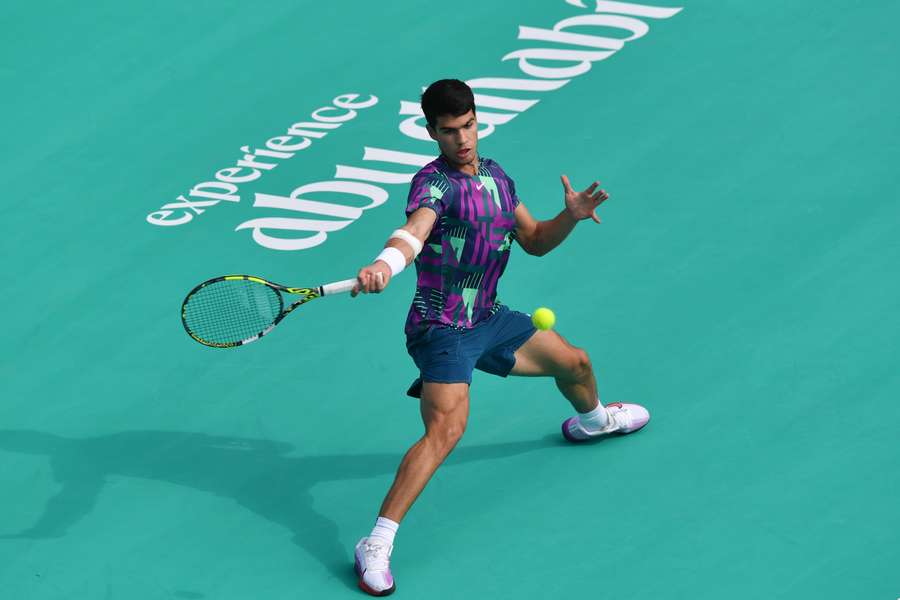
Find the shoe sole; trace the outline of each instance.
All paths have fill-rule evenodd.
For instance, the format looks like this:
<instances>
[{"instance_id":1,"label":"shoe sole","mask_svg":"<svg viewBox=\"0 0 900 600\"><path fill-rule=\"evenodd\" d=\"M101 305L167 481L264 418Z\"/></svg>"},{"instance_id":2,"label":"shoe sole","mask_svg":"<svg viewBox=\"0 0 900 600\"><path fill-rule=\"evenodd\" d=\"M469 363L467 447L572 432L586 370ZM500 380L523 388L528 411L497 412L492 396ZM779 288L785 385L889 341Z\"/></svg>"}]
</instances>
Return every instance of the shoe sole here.
<instances>
[{"instance_id":1,"label":"shoe sole","mask_svg":"<svg viewBox=\"0 0 900 600\"><path fill-rule=\"evenodd\" d=\"M354 565L355 571L358 577L358 587L363 591L370 595L380 597L387 596L395 592L396 588L396 582L389 588L385 590L379 591L374 590L365 583L363 579L363 573L359 559L355 557Z\"/></svg>"}]
</instances>

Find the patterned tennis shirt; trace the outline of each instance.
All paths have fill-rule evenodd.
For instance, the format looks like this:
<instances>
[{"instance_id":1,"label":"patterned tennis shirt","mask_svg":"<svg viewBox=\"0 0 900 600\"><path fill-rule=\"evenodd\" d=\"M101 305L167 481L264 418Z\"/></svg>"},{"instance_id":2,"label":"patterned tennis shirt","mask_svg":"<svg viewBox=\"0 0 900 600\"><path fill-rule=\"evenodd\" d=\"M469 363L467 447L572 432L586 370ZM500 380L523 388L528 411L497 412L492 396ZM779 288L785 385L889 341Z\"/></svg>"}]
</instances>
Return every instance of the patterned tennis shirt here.
<instances>
[{"instance_id":1,"label":"patterned tennis shirt","mask_svg":"<svg viewBox=\"0 0 900 600\"><path fill-rule=\"evenodd\" d=\"M434 210L438 218L416 261L417 286L405 327L406 335L414 335L432 324L467 329L496 312L501 305L496 299L498 281L506 267L512 242L515 238L515 209L519 203L513 181L494 160L481 158L477 177L453 168L442 155L418 171L412 180L406 210L407 216L419 208L426 207Z\"/></svg>"}]
</instances>

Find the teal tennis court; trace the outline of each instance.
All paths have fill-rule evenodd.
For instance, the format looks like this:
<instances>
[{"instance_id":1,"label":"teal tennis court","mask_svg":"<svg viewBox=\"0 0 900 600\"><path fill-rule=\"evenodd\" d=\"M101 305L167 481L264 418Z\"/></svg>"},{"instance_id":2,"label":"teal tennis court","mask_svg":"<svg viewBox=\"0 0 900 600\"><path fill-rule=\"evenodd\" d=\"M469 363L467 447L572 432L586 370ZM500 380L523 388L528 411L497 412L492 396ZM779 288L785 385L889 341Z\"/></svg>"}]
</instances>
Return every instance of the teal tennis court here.
<instances>
[{"instance_id":1,"label":"teal tennis court","mask_svg":"<svg viewBox=\"0 0 900 600\"><path fill-rule=\"evenodd\" d=\"M405 350L403 327L415 287L415 273L403 273L380 295L323 299L299 308L265 338L240 349L212 349L193 342L181 327L180 303L192 286L217 275L248 272L293 287L351 278L380 251L389 232L402 225L411 176L438 153L417 106L424 86L445 76L466 80L477 94L481 154L501 162L534 217L548 220L562 208L561 173L580 189L597 179L611 195L598 211L603 223L582 222L559 248L539 258L514 247L497 298L518 311L553 308L558 332L591 354L602 402L640 402L653 416L639 434L570 446L558 431L572 410L549 378L500 378L476 372L466 434L401 524L391 560L399 598L840 599L900 598L900 343L900 112L898 3L667 1L646 4L582 1L495 3L162 2L14 3L7 5L0 48L0 86L3 90L2 201L5 334L0 356L0 588L10 600L247 600L364 598L352 569L354 543L369 531L402 456L422 432L418 404L404 393L418 371ZM307 132L305 148L290 148L290 130Z\"/></svg>"}]
</instances>

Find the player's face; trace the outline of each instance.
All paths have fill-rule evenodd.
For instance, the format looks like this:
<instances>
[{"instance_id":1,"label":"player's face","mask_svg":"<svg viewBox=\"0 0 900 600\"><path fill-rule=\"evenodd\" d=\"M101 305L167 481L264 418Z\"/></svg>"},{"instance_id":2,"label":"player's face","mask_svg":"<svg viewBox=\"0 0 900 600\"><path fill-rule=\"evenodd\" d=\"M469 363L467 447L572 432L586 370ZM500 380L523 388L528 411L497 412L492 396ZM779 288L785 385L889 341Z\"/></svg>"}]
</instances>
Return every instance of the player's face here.
<instances>
[{"instance_id":1,"label":"player's face","mask_svg":"<svg viewBox=\"0 0 900 600\"><path fill-rule=\"evenodd\" d=\"M475 167L477 158L477 144L478 140L477 121L474 111L470 110L463 115L455 117L448 115L437 116L435 128L427 127L429 134L439 145L441 152L450 163L460 170L465 166Z\"/></svg>"}]
</instances>

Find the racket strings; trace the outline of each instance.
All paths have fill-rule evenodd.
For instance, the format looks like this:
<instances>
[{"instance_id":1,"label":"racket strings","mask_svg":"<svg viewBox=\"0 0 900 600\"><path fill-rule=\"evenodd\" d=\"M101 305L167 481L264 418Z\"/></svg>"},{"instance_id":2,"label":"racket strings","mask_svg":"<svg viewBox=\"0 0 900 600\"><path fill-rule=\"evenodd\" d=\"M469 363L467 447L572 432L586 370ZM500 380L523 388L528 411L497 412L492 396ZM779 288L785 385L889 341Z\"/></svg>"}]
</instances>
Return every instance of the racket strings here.
<instances>
[{"instance_id":1,"label":"racket strings","mask_svg":"<svg viewBox=\"0 0 900 600\"><path fill-rule=\"evenodd\" d=\"M183 316L188 329L199 338L217 344L233 343L246 340L261 333L271 325L281 313L283 304L280 294L274 289L266 285L242 279L243 280L222 280L211 283L194 292L185 304Z\"/></svg>"}]
</instances>

